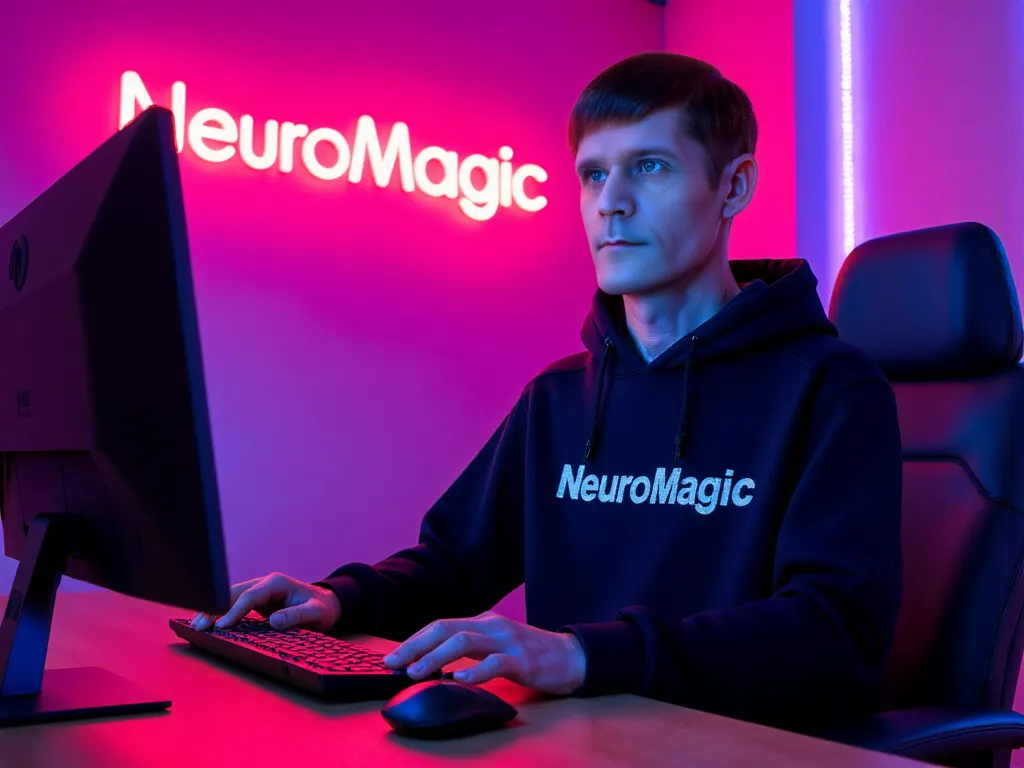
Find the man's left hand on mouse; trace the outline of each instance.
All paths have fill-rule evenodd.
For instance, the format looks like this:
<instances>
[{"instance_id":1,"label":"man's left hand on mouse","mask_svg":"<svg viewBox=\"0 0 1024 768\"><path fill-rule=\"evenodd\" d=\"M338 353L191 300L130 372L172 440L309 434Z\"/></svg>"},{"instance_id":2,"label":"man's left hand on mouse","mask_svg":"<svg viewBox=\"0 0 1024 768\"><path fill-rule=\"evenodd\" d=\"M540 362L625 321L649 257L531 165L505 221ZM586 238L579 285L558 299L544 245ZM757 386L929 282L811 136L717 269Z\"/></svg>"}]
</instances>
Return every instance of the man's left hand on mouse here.
<instances>
[{"instance_id":1,"label":"man's left hand on mouse","mask_svg":"<svg viewBox=\"0 0 1024 768\"><path fill-rule=\"evenodd\" d=\"M471 618L435 621L412 636L384 659L389 668L408 668L408 674L415 679L421 679L461 658L475 659L479 663L455 673L454 679L460 682L479 684L497 677L502 677L542 692L558 695L569 695L583 686L587 660L579 642L573 634L553 632L522 624L495 613L490 612Z\"/></svg>"}]
</instances>

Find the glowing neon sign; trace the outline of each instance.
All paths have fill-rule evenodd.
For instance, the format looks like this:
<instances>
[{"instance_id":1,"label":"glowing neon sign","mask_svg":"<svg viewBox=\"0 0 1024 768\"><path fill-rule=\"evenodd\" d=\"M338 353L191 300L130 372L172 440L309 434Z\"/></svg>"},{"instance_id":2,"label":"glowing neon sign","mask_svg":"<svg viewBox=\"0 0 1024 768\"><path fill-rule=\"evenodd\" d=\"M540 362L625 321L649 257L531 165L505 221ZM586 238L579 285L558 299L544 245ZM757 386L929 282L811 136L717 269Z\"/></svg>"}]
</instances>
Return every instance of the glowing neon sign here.
<instances>
[{"instance_id":1,"label":"glowing neon sign","mask_svg":"<svg viewBox=\"0 0 1024 768\"><path fill-rule=\"evenodd\" d=\"M375 185L382 188L389 186L397 163L401 188L408 193L419 192L432 197L458 200L459 209L469 218L481 222L491 219L500 207L517 207L528 212L538 212L548 204L545 196L529 197L524 190L527 178L542 183L548 180L548 173L538 165L524 164L513 170L513 148L502 145L496 158L474 153L460 160L456 152L429 145L413 156L408 124L395 122L383 149L374 119L367 115L359 117L351 144L339 131L329 127L310 128L305 124L266 119L263 129L263 151L258 155L254 147L255 121L251 115L243 115L237 120L224 109L213 107L202 108L186 120L186 84L179 81L172 84L170 108L174 115L177 151L182 152L186 144L195 156L210 163L223 163L237 157L252 170L277 169L284 174L294 170L297 147L301 163L314 178L330 182L346 176L349 183L360 183L368 161ZM121 77L119 129L154 103L138 72L125 71ZM326 166L317 156L317 147L322 143L333 147L337 160ZM431 162L439 165L443 172L440 182L427 175ZM485 180L482 188L473 184L473 170L481 171Z\"/></svg>"}]
</instances>

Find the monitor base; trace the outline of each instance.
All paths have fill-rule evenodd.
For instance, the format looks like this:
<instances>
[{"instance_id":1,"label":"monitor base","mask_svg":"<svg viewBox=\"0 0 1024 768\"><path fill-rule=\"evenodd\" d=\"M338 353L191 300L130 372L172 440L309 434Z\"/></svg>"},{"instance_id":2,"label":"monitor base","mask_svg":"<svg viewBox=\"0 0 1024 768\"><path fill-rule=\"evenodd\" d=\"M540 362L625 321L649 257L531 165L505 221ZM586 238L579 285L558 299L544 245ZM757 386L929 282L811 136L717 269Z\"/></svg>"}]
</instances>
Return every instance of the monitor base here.
<instances>
[{"instance_id":1,"label":"monitor base","mask_svg":"<svg viewBox=\"0 0 1024 768\"><path fill-rule=\"evenodd\" d=\"M131 681L100 667L80 667L74 668L44 670L40 693L0 697L0 728L15 726L123 715L132 715L165 710L170 707L170 700L162 698Z\"/></svg>"},{"instance_id":2,"label":"monitor base","mask_svg":"<svg viewBox=\"0 0 1024 768\"><path fill-rule=\"evenodd\" d=\"M159 711L170 707L169 701L107 670L96 667L45 669L56 596L62 573L75 544L75 517L67 515L36 515L27 526L27 538L0 625L0 727Z\"/></svg>"}]
</instances>

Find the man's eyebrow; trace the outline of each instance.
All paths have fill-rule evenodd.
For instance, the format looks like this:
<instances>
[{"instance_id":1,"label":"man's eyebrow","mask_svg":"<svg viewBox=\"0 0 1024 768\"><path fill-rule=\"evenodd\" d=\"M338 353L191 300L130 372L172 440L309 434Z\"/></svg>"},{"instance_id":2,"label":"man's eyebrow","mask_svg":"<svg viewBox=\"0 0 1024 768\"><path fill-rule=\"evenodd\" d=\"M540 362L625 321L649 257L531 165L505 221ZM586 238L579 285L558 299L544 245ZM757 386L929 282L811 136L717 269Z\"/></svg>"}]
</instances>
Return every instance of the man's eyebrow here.
<instances>
[{"instance_id":1,"label":"man's eyebrow","mask_svg":"<svg viewBox=\"0 0 1024 768\"><path fill-rule=\"evenodd\" d=\"M625 154L626 158L630 159L646 155L664 155L677 160L679 159L677 155L671 148L657 145L642 147L632 150ZM586 157L577 161L576 168L577 173L581 172L586 168L597 165L601 165L601 159L594 157Z\"/></svg>"}]
</instances>

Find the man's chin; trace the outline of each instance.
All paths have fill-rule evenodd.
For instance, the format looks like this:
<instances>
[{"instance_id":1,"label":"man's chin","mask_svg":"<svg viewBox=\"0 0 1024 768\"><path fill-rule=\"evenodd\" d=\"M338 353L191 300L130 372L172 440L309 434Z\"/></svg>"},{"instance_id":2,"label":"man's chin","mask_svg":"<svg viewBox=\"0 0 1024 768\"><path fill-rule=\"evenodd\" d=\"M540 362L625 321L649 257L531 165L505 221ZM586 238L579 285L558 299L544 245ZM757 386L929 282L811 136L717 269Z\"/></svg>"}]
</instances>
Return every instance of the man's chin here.
<instances>
[{"instance_id":1,"label":"man's chin","mask_svg":"<svg viewBox=\"0 0 1024 768\"><path fill-rule=\"evenodd\" d=\"M663 285L663 281L657 281L649 279L644 279L637 276L603 276L598 279L599 288L608 295L617 296L633 295L637 296L657 292Z\"/></svg>"}]
</instances>

